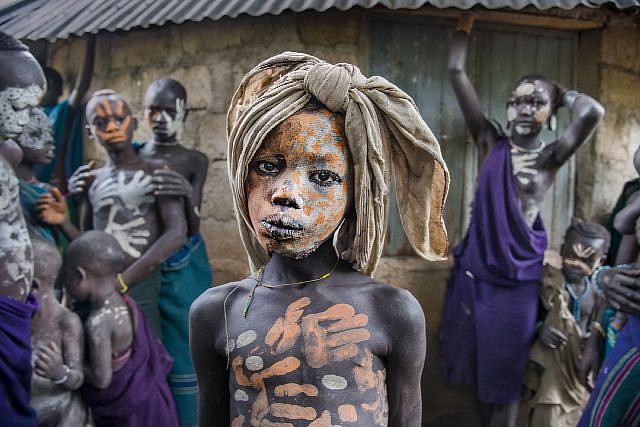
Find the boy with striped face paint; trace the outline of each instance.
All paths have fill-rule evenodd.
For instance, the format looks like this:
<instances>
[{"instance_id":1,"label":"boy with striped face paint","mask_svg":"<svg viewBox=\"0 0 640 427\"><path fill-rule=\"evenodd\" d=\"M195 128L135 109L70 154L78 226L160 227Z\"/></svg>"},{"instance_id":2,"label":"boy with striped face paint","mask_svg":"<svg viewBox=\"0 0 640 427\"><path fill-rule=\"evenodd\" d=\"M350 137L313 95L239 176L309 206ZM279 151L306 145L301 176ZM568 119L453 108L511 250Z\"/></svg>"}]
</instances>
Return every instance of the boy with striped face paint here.
<instances>
[{"instance_id":1,"label":"boy with striped face paint","mask_svg":"<svg viewBox=\"0 0 640 427\"><path fill-rule=\"evenodd\" d=\"M604 338L603 318L605 303L598 289L591 282L590 277L594 270L603 262L610 243L610 235L602 225L592 223L576 222L568 228L560 253L562 260L562 270L546 265L539 296L545 313L537 329L537 339L531 351L529 373L529 387L534 393L531 402L530 425L555 427L576 425L588 398L588 377L597 375L600 359L600 348Z\"/></svg>"}]
</instances>

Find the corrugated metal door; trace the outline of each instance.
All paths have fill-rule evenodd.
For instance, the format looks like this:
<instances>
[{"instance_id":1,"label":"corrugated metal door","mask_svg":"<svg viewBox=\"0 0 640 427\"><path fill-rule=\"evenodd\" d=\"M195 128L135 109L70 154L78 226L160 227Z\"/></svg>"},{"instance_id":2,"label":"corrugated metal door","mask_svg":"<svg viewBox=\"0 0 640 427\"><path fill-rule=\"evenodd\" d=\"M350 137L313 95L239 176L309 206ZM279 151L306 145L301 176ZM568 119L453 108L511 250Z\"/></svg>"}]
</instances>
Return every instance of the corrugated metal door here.
<instances>
[{"instance_id":1,"label":"corrugated metal door","mask_svg":"<svg viewBox=\"0 0 640 427\"><path fill-rule=\"evenodd\" d=\"M452 246L461 240L467 227L477 171L476 149L468 136L458 104L450 84L447 69L448 50L453 29L451 22L445 24L427 19L399 19L376 17L369 20L369 73L383 76L407 92L414 98L423 117L438 138L451 174L451 188L445 212L445 217ZM506 102L518 78L526 74L539 73L573 88L576 36L571 33L533 31L529 29L479 26L473 32L467 67L467 71L477 90L486 115L506 126ZM574 192L575 160L573 159L558 172L554 186L549 190L542 209L542 213L552 246L558 247L574 211ZM394 202L392 209L386 251L388 255L412 254L412 250L404 234ZM554 141L570 119L570 112L562 108L558 116L559 127L555 133L545 129L542 137L546 142Z\"/></svg>"}]
</instances>

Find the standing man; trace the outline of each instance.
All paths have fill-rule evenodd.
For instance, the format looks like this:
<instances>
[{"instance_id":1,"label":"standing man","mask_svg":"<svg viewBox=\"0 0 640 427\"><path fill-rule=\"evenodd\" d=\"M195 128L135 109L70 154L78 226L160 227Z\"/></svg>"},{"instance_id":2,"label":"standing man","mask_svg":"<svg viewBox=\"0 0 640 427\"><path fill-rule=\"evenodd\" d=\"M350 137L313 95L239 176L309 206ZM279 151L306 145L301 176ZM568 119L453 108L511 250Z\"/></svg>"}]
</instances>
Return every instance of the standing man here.
<instances>
[{"instance_id":1,"label":"standing man","mask_svg":"<svg viewBox=\"0 0 640 427\"><path fill-rule=\"evenodd\" d=\"M161 266L162 284L160 295L160 311L164 343L175 362L168 378L177 405L181 426L197 426L197 381L189 349L188 313L192 302L212 285L212 275L205 244L199 231L200 215L203 188L208 171L208 158L200 151L187 149L181 144L183 127L187 114L187 93L182 84L173 79L163 78L152 83L145 94L145 117L154 137L141 147L139 154L144 159L161 161L171 168L156 171L154 179L156 195L183 197L189 237L187 243Z\"/></svg>"},{"instance_id":2,"label":"standing man","mask_svg":"<svg viewBox=\"0 0 640 427\"><path fill-rule=\"evenodd\" d=\"M35 299L30 294L33 272L32 246L20 205L19 194L19 183L13 168L17 166L22 157L22 151L13 139L18 139L29 119L29 110L38 104L46 85L44 76L39 64L24 45L6 34L0 32L0 425L36 426L36 414L29 405L30 396L31 366L30 319L37 306Z\"/></svg>"}]
</instances>

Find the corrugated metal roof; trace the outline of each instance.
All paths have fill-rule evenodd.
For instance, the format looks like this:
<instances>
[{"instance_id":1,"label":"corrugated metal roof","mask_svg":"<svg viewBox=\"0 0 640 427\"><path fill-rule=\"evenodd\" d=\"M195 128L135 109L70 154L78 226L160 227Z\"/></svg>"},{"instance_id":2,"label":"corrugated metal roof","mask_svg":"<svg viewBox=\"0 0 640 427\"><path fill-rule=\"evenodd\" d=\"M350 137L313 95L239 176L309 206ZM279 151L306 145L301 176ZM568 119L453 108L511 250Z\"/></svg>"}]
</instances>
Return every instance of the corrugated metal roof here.
<instances>
[{"instance_id":1,"label":"corrugated metal roof","mask_svg":"<svg viewBox=\"0 0 640 427\"><path fill-rule=\"evenodd\" d=\"M277 15L287 10L298 12L313 10L321 12L331 8L335 8L344 11L355 7L370 8L381 6L391 9L416 9L426 5L442 8L453 7L466 10L478 4L490 9L510 8L519 10L529 5L541 10L552 8L572 9L580 5L596 7L610 2L619 8L639 7L640 0L417 0L22 0L0 0L0 29L17 38L32 40L46 39L51 40L101 31L129 30L138 27L145 28L152 25L162 25L168 22L179 24L186 21L200 21L206 18L216 20L226 17L234 18L242 14L257 16L268 14Z\"/></svg>"}]
</instances>

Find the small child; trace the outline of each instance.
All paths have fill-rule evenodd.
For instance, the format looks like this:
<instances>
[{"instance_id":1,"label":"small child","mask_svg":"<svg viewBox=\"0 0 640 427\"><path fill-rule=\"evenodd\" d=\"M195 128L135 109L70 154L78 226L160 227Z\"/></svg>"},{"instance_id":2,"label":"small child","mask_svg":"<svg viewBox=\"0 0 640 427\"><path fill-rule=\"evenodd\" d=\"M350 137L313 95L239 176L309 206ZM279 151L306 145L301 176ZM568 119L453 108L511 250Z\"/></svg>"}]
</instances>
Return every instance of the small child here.
<instances>
[{"instance_id":1,"label":"small child","mask_svg":"<svg viewBox=\"0 0 640 427\"><path fill-rule=\"evenodd\" d=\"M79 394L76 390L82 385L84 378L82 364L84 349L84 340L82 324L77 315L66 308L54 296L54 285L62 263L61 257L56 247L40 239L33 239L32 243L34 256L34 278L31 290L39 302L39 307L32 319L30 328L34 371L32 375L30 406L37 412L38 425L55 426L83 426L86 419L86 411Z\"/></svg>"},{"instance_id":2,"label":"small child","mask_svg":"<svg viewBox=\"0 0 640 427\"><path fill-rule=\"evenodd\" d=\"M167 352L151 331L137 304L131 299L117 290L124 291L118 272L124 269L125 255L115 238L103 232L91 231L83 234L70 244L65 254L63 268L63 282L70 295L78 301L88 301L91 310L85 323L88 355L85 366L85 384L81 390L84 400L91 409L97 426L178 426L175 404L166 381L172 362Z\"/></svg>"},{"instance_id":3,"label":"small child","mask_svg":"<svg viewBox=\"0 0 640 427\"><path fill-rule=\"evenodd\" d=\"M529 373L526 386L535 394L531 400L530 427L576 426L588 398L587 379L590 371L595 377L600 356L598 350L604 337L604 331L600 321L604 307L603 300L588 278L603 261L610 243L610 235L604 227L594 223L578 222L571 225L567 230L560 254L562 258L562 270L546 265L540 292L540 299L546 315L538 330L538 337L531 351Z\"/></svg>"}]
</instances>

